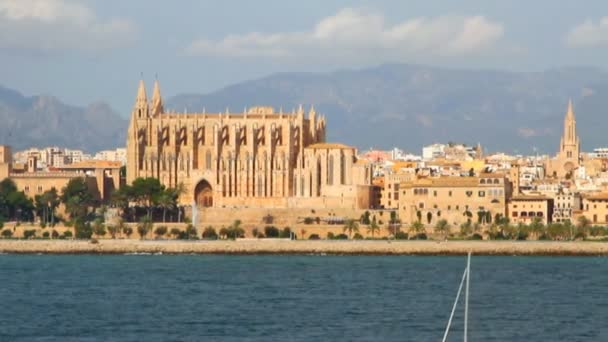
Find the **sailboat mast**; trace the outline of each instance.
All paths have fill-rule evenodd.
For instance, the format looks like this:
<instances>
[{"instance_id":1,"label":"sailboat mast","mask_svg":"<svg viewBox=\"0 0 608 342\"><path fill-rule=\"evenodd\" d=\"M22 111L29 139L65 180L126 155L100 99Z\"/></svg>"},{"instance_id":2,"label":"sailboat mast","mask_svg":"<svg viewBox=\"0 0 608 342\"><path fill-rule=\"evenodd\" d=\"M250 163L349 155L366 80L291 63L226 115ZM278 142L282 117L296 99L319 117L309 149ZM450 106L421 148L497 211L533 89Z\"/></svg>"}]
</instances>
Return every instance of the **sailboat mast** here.
<instances>
[{"instance_id":1,"label":"sailboat mast","mask_svg":"<svg viewBox=\"0 0 608 342\"><path fill-rule=\"evenodd\" d=\"M468 255L466 271L466 278L465 299L464 324L464 333L463 342L467 342L468 338L468 317L469 295L470 273L470 268L471 252L469 252Z\"/></svg>"}]
</instances>

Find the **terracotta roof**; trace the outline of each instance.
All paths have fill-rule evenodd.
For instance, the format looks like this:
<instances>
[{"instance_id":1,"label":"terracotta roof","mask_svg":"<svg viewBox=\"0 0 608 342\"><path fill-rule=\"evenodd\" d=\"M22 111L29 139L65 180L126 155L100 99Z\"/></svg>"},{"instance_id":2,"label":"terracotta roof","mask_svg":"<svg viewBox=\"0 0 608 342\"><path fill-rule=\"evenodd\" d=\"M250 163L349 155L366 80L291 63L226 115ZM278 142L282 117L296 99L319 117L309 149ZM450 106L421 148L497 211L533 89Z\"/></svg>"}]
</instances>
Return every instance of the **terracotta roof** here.
<instances>
[{"instance_id":1,"label":"terracotta roof","mask_svg":"<svg viewBox=\"0 0 608 342\"><path fill-rule=\"evenodd\" d=\"M511 201L524 201L543 200L552 200L552 198L544 196L524 195L516 195L518 196L513 196L511 199Z\"/></svg>"},{"instance_id":2,"label":"terracotta roof","mask_svg":"<svg viewBox=\"0 0 608 342\"><path fill-rule=\"evenodd\" d=\"M89 160L80 162L77 163L69 164L59 167L59 169L95 169L108 168L113 169L120 168L123 164L120 162L111 161L97 160Z\"/></svg>"},{"instance_id":3,"label":"terracotta roof","mask_svg":"<svg viewBox=\"0 0 608 342\"><path fill-rule=\"evenodd\" d=\"M585 199L594 200L604 200L608 199L608 193L604 192L600 193L584 194L581 196Z\"/></svg>"},{"instance_id":4,"label":"terracotta roof","mask_svg":"<svg viewBox=\"0 0 608 342\"><path fill-rule=\"evenodd\" d=\"M308 146L305 148L320 149L354 149L354 147L353 147L338 143L317 143Z\"/></svg>"}]
</instances>

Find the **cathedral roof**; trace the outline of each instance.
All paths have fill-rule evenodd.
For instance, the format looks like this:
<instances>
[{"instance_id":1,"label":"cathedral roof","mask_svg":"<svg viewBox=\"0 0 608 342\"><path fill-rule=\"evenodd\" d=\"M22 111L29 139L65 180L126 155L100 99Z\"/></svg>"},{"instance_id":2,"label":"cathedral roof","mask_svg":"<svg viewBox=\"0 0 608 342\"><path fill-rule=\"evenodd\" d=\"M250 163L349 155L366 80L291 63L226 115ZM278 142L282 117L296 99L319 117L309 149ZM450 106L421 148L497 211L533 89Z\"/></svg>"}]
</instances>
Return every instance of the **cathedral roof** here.
<instances>
[{"instance_id":1,"label":"cathedral roof","mask_svg":"<svg viewBox=\"0 0 608 342\"><path fill-rule=\"evenodd\" d=\"M338 143L317 143L308 146L305 148L320 149L354 149L354 147L353 147Z\"/></svg>"}]
</instances>

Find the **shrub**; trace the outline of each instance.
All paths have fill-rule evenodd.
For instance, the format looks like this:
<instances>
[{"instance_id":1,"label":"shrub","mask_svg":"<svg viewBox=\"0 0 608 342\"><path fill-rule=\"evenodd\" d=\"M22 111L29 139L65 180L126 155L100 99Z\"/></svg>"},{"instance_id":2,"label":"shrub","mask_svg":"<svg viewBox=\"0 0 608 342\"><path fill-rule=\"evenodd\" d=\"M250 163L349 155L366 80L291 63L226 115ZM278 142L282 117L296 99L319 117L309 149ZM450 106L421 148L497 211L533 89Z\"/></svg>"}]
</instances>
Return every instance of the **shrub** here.
<instances>
[{"instance_id":1,"label":"shrub","mask_svg":"<svg viewBox=\"0 0 608 342\"><path fill-rule=\"evenodd\" d=\"M218 238L218 236L215 229L213 227L209 226L205 228L202 234L202 238L204 239L211 240L217 240Z\"/></svg>"},{"instance_id":2,"label":"shrub","mask_svg":"<svg viewBox=\"0 0 608 342\"><path fill-rule=\"evenodd\" d=\"M332 232L328 232L327 235L327 239L334 239L335 237L335 236Z\"/></svg>"},{"instance_id":3,"label":"shrub","mask_svg":"<svg viewBox=\"0 0 608 342\"><path fill-rule=\"evenodd\" d=\"M72 231L68 230L67 230L63 233L62 237L63 235L63 238L72 238L73 234Z\"/></svg>"},{"instance_id":4,"label":"shrub","mask_svg":"<svg viewBox=\"0 0 608 342\"><path fill-rule=\"evenodd\" d=\"M128 237L126 238L130 238L130 237L133 233L133 229L131 227L127 226L126 225L123 229L123 233Z\"/></svg>"},{"instance_id":5,"label":"shrub","mask_svg":"<svg viewBox=\"0 0 608 342\"><path fill-rule=\"evenodd\" d=\"M321 222L320 216L319 218L318 215L315 219L316 224L320 224Z\"/></svg>"},{"instance_id":6,"label":"shrub","mask_svg":"<svg viewBox=\"0 0 608 342\"><path fill-rule=\"evenodd\" d=\"M478 233L474 233L473 235L469 237L469 240L483 240L483 237Z\"/></svg>"},{"instance_id":7,"label":"shrub","mask_svg":"<svg viewBox=\"0 0 608 342\"><path fill-rule=\"evenodd\" d=\"M408 238L408 233L402 231L398 231L395 235L394 238L397 240L407 240Z\"/></svg>"},{"instance_id":8,"label":"shrub","mask_svg":"<svg viewBox=\"0 0 608 342\"><path fill-rule=\"evenodd\" d=\"M284 229L280 231L279 236L279 238L291 238L291 231L290 227L285 227Z\"/></svg>"},{"instance_id":9,"label":"shrub","mask_svg":"<svg viewBox=\"0 0 608 342\"><path fill-rule=\"evenodd\" d=\"M254 237L259 238L260 234L259 230L257 228L253 228L252 231L253 238Z\"/></svg>"},{"instance_id":10,"label":"shrub","mask_svg":"<svg viewBox=\"0 0 608 342\"><path fill-rule=\"evenodd\" d=\"M75 235L77 239L90 239L93 233L93 230L89 222L86 223L82 220L77 220L75 223L75 230L76 234Z\"/></svg>"},{"instance_id":11,"label":"shrub","mask_svg":"<svg viewBox=\"0 0 608 342\"><path fill-rule=\"evenodd\" d=\"M360 233L356 233L355 235L354 233L353 239L356 240L362 240L363 238L363 237Z\"/></svg>"},{"instance_id":12,"label":"shrub","mask_svg":"<svg viewBox=\"0 0 608 342\"><path fill-rule=\"evenodd\" d=\"M347 240L348 238L348 236L346 234L342 233L337 235L333 238L336 240Z\"/></svg>"},{"instance_id":13,"label":"shrub","mask_svg":"<svg viewBox=\"0 0 608 342\"><path fill-rule=\"evenodd\" d=\"M307 224L308 225L313 223L314 221L315 220L311 217L305 217L304 220L304 224Z\"/></svg>"},{"instance_id":14,"label":"shrub","mask_svg":"<svg viewBox=\"0 0 608 342\"><path fill-rule=\"evenodd\" d=\"M53 230L51 234L51 236L54 240L55 239L59 237L59 233L55 230Z\"/></svg>"},{"instance_id":15,"label":"shrub","mask_svg":"<svg viewBox=\"0 0 608 342\"><path fill-rule=\"evenodd\" d=\"M43 231L42 237L45 239L49 239L50 237L50 232L46 231L44 233Z\"/></svg>"},{"instance_id":16,"label":"shrub","mask_svg":"<svg viewBox=\"0 0 608 342\"><path fill-rule=\"evenodd\" d=\"M95 238L91 238L90 241L91 244L97 244L100 242Z\"/></svg>"},{"instance_id":17,"label":"shrub","mask_svg":"<svg viewBox=\"0 0 608 342\"><path fill-rule=\"evenodd\" d=\"M317 234L312 234L309 236L309 240L320 240L320 236Z\"/></svg>"},{"instance_id":18,"label":"shrub","mask_svg":"<svg viewBox=\"0 0 608 342\"><path fill-rule=\"evenodd\" d=\"M527 239L528 237L528 233L523 231L519 231L517 235L517 240L518 240L522 241Z\"/></svg>"},{"instance_id":19,"label":"shrub","mask_svg":"<svg viewBox=\"0 0 608 342\"><path fill-rule=\"evenodd\" d=\"M12 237L13 233L12 230L8 229L6 229L2 231L1 234L3 238L8 238Z\"/></svg>"},{"instance_id":20,"label":"shrub","mask_svg":"<svg viewBox=\"0 0 608 342\"><path fill-rule=\"evenodd\" d=\"M142 218L137 226L137 230L140 237L142 240L147 234L147 233L151 231L153 226L152 220L146 217L145 217L143 218Z\"/></svg>"},{"instance_id":21,"label":"shrub","mask_svg":"<svg viewBox=\"0 0 608 342\"><path fill-rule=\"evenodd\" d=\"M35 237L36 235L36 230L34 229L30 229L32 230L24 230L23 237L26 239L30 239Z\"/></svg>"},{"instance_id":22,"label":"shrub","mask_svg":"<svg viewBox=\"0 0 608 342\"><path fill-rule=\"evenodd\" d=\"M167 233L168 229L166 226L159 226L154 230L154 234L159 238L163 236Z\"/></svg>"},{"instance_id":23,"label":"shrub","mask_svg":"<svg viewBox=\"0 0 608 342\"><path fill-rule=\"evenodd\" d=\"M188 224L187 228L186 226L185 235L186 239L191 240L191 239L194 240L198 239L198 234L197 230L192 224Z\"/></svg>"},{"instance_id":24,"label":"shrub","mask_svg":"<svg viewBox=\"0 0 608 342\"><path fill-rule=\"evenodd\" d=\"M266 226L264 229L264 233L267 238L278 238L280 234L280 233L279 229L273 226Z\"/></svg>"},{"instance_id":25,"label":"shrub","mask_svg":"<svg viewBox=\"0 0 608 342\"><path fill-rule=\"evenodd\" d=\"M41 221L40 226L42 229L46 228L46 223L42 222Z\"/></svg>"},{"instance_id":26,"label":"shrub","mask_svg":"<svg viewBox=\"0 0 608 342\"><path fill-rule=\"evenodd\" d=\"M425 233L420 233L418 234L414 235L412 239L417 240L427 240L428 237L427 236Z\"/></svg>"},{"instance_id":27,"label":"shrub","mask_svg":"<svg viewBox=\"0 0 608 342\"><path fill-rule=\"evenodd\" d=\"M174 237L174 238L178 238L180 236L181 232L182 231L178 228L175 227L170 230L170 235Z\"/></svg>"},{"instance_id":28,"label":"shrub","mask_svg":"<svg viewBox=\"0 0 608 342\"><path fill-rule=\"evenodd\" d=\"M4 227L4 223L5 221L4 217L0 216L0 229Z\"/></svg>"}]
</instances>

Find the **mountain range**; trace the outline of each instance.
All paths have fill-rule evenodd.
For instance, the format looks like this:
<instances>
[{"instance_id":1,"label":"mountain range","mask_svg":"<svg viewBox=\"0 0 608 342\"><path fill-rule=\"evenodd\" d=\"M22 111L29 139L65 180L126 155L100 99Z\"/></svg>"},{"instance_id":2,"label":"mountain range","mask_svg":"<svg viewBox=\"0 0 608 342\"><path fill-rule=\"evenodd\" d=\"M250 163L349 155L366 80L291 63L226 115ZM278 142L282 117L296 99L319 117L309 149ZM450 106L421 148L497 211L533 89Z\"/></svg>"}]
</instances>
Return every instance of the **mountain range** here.
<instances>
[{"instance_id":1,"label":"mountain range","mask_svg":"<svg viewBox=\"0 0 608 342\"><path fill-rule=\"evenodd\" d=\"M44 95L27 97L16 91L8 88L0 87L0 144L7 144L12 146L15 151L31 147L59 146L85 150L90 152L117 147L125 144L127 120L119 115L108 105L104 103L95 103L84 107L72 106L62 102L54 96Z\"/></svg>"},{"instance_id":2,"label":"mountain range","mask_svg":"<svg viewBox=\"0 0 608 342\"><path fill-rule=\"evenodd\" d=\"M585 150L608 145L604 132L605 114L608 103L608 73L600 69L585 67L556 68L540 72L514 72L508 71L452 69L406 64L386 64L378 67L322 73L277 73L263 78L238 83L207 94L180 94L166 99L166 107L181 112L186 108L189 112L205 110L209 112L224 111L229 107L233 113L254 105L269 105L289 111L301 104L315 106L316 111L326 115L328 126L328 140L351 144L363 149L370 147L385 148L396 146L418 153L423 145L438 142L480 143L489 151L531 153L534 146L542 153L553 153L557 150L568 99L574 102L579 134ZM124 145L127 121L102 102L83 108L67 105L50 96L27 97L6 88L0 88L0 121L7 123L0 126L0 144L4 135L11 133L10 143L16 147L60 145L93 150Z\"/></svg>"}]
</instances>

